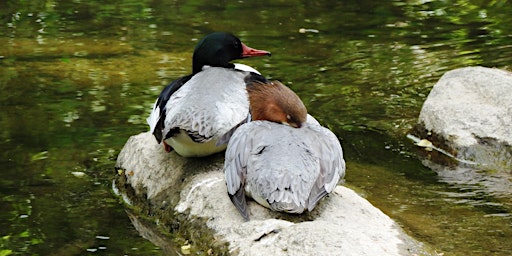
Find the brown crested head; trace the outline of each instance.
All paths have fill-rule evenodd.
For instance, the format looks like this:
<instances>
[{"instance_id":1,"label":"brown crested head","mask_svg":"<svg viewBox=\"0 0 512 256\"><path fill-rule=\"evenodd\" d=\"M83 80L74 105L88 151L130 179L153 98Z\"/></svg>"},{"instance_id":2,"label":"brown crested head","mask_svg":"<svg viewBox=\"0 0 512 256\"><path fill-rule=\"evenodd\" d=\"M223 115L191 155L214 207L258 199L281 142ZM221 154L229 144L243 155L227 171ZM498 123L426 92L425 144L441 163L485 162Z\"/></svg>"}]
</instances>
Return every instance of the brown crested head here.
<instances>
[{"instance_id":1,"label":"brown crested head","mask_svg":"<svg viewBox=\"0 0 512 256\"><path fill-rule=\"evenodd\" d=\"M296 128L300 128L307 118L307 110L300 98L289 88L278 81L271 81L265 82L255 81L247 87L249 97L252 120L265 120L289 125Z\"/></svg>"}]
</instances>

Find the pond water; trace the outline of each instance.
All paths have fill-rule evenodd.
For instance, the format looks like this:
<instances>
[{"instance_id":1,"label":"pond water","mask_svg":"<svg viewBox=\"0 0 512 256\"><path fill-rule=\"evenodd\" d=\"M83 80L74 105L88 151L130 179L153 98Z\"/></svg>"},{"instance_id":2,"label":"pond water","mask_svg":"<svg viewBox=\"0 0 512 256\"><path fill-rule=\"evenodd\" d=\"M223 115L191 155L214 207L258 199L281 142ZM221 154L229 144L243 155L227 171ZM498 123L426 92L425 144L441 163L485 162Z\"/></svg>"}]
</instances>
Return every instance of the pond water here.
<instances>
[{"instance_id":1,"label":"pond water","mask_svg":"<svg viewBox=\"0 0 512 256\"><path fill-rule=\"evenodd\" d=\"M0 255L81 255L85 254L120 255L166 254L166 252L142 238L133 227L122 203L111 191L116 156L129 137L147 130L145 119L153 102L165 84L191 71L191 52L198 39L213 31L230 31L240 36L247 45L273 52L272 58L256 58L242 61L271 78L281 80L297 92L313 115L337 134L343 145L347 162L346 185L356 190L402 225L409 234L429 244L445 255L509 255L512 250L512 193L509 187L498 192L487 188L512 181L509 174L482 175L482 181L455 180L456 175L436 172L423 166L406 134L415 123L422 104L434 84L444 72L455 68L478 65L508 69L512 62L512 5L506 1L450 1L420 0L398 1L219 1L157 1L135 0L116 1L44 0L20 1L0 1L0 145L2 178L0 182ZM476 170L453 170L461 177Z\"/></svg>"}]
</instances>

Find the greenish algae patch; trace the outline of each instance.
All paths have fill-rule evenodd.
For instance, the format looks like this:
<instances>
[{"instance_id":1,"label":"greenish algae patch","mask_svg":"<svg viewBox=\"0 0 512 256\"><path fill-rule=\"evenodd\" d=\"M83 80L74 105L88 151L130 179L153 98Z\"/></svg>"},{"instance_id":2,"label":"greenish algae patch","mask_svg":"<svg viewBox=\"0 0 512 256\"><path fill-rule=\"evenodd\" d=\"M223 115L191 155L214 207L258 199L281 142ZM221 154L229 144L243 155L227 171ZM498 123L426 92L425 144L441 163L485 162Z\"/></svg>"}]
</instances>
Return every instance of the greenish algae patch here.
<instances>
[{"instance_id":1,"label":"greenish algae patch","mask_svg":"<svg viewBox=\"0 0 512 256\"><path fill-rule=\"evenodd\" d=\"M129 54L133 53L134 49L130 44L120 41L105 39L77 38L71 39L69 38L65 39L47 38L43 39L19 38L0 38L0 44L4 46L0 50L0 55L6 58L15 58L19 60L34 59L44 59L61 58L62 56L75 57L83 57L88 56L92 57L107 56L114 56L124 54Z\"/></svg>"}]
</instances>

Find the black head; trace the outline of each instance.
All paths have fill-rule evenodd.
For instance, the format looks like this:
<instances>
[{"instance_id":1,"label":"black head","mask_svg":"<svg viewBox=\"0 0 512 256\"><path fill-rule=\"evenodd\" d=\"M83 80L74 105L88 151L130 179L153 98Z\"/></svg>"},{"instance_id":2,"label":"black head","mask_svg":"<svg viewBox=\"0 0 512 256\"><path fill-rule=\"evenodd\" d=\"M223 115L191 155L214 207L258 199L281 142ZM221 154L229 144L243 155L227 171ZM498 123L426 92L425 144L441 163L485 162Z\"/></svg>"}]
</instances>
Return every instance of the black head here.
<instances>
[{"instance_id":1,"label":"black head","mask_svg":"<svg viewBox=\"0 0 512 256\"><path fill-rule=\"evenodd\" d=\"M247 57L255 56L270 55L270 52L253 49L246 46L235 36L233 34L221 32L216 32L206 36L196 45L193 56L193 74L201 71L202 67L206 65L220 67L234 67L234 65L230 63L230 61Z\"/></svg>"}]
</instances>

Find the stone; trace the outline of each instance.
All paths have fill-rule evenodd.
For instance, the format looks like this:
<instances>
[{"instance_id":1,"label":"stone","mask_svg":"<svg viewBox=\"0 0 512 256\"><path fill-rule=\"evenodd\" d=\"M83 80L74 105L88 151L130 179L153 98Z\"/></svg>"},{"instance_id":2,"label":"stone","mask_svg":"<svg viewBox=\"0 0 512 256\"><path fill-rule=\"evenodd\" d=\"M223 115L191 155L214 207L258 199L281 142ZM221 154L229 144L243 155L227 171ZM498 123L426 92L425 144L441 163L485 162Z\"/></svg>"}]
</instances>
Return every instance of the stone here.
<instances>
[{"instance_id":1,"label":"stone","mask_svg":"<svg viewBox=\"0 0 512 256\"><path fill-rule=\"evenodd\" d=\"M271 211L249 200L250 221L245 222L228 197L222 169L223 165L223 153L205 158L183 158L173 153L166 153L161 145L157 145L152 135L148 132L131 137L118 156L117 167L119 171L113 189L123 197L129 205L129 215L137 229L158 245L170 239L155 238L155 233L146 227L142 227L140 219L154 218L159 227L165 227L183 240L187 240L192 246L191 251L215 254L244 255L437 255L430 248L409 236L390 218L352 190L343 186L337 186L334 191L320 202L313 212L301 215L293 215ZM133 214L133 209L138 209L137 214Z\"/></svg>"},{"instance_id":2,"label":"stone","mask_svg":"<svg viewBox=\"0 0 512 256\"><path fill-rule=\"evenodd\" d=\"M446 72L432 89L422 107L415 133L422 139L427 139L440 148L453 155L454 159L481 169L494 170L511 170L512 162L512 73L499 69L479 67L467 67Z\"/></svg>"}]
</instances>

